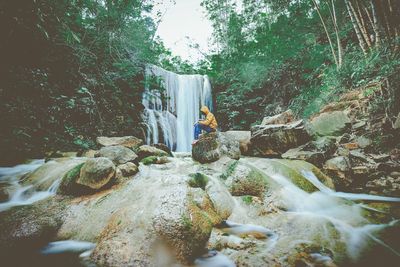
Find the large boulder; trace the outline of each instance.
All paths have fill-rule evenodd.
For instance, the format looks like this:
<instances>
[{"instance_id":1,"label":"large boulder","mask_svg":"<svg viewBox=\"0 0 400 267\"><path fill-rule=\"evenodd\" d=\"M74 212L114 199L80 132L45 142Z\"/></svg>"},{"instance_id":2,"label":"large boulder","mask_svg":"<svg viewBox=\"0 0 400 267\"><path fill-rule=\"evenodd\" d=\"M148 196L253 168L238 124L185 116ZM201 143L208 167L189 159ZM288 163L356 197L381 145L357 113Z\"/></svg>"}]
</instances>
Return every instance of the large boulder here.
<instances>
[{"instance_id":1,"label":"large boulder","mask_svg":"<svg viewBox=\"0 0 400 267\"><path fill-rule=\"evenodd\" d=\"M282 153L282 158L291 159L304 160L320 167L321 167L326 160L334 154L336 147L336 138L332 137L321 137L314 141L311 141L304 145L289 150L283 154Z\"/></svg>"},{"instance_id":2,"label":"large boulder","mask_svg":"<svg viewBox=\"0 0 400 267\"><path fill-rule=\"evenodd\" d=\"M348 157L344 156L338 156L333 158L326 161L323 167L327 174L333 177L334 177L335 183L339 189L342 189L346 187L352 183L351 172L351 165L350 160Z\"/></svg>"},{"instance_id":3,"label":"large boulder","mask_svg":"<svg viewBox=\"0 0 400 267\"><path fill-rule=\"evenodd\" d=\"M120 165L116 168L119 169L124 177L131 176L137 173L139 170L136 164L129 162Z\"/></svg>"},{"instance_id":4,"label":"large boulder","mask_svg":"<svg viewBox=\"0 0 400 267\"><path fill-rule=\"evenodd\" d=\"M173 155L171 149L166 145L162 143L156 143L158 144L154 144L153 146L168 153L169 156L173 157Z\"/></svg>"},{"instance_id":5,"label":"large boulder","mask_svg":"<svg viewBox=\"0 0 400 267\"><path fill-rule=\"evenodd\" d=\"M253 168L249 166L242 164L237 164L234 169L225 182L230 192L234 196L244 196L249 195L258 197L263 198L265 192L267 191L268 187L267 181L261 173Z\"/></svg>"},{"instance_id":6,"label":"large boulder","mask_svg":"<svg viewBox=\"0 0 400 267\"><path fill-rule=\"evenodd\" d=\"M123 164L127 162L134 162L138 157L132 150L126 147L120 145L117 145L113 146L109 146L101 148L96 155L96 157L105 157L109 159L115 163L117 165Z\"/></svg>"},{"instance_id":7,"label":"large boulder","mask_svg":"<svg viewBox=\"0 0 400 267\"><path fill-rule=\"evenodd\" d=\"M144 143L143 142L142 140L133 136L125 136L123 137L97 137L96 142L102 147L119 145L127 147L132 149L137 147Z\"/></svg>"},{"instance_id":8,"label":"large boulder","mask_svg":"<svg viewBox=\"0 0 400 267\"><path fill-rule=\"evenodd\" d=\"M192 155L193 159L201 163L208 163L216 161L221 157L220 144L218 140L218 133L214 132L210 133L208 133L201 135L199 139L192 147Z\"/></svg>"},{"instance_id":9,"label":"large boulder","mask_svg":"<svg viewBox=\"0 0 400 267\"><path fill-rule=\"evenodd\" d=\"M292 122L294 119L294 115L292 111L290 110L288 110L284 112L276 115L274 116L264 117L262 122L261 125L280 124L286 124Z\"/></svg>"},{"instance_id":10,"label":"large boulder","mask_svg":"<svg viewBox=\"0 0 400 267\"><path fill-rule=\"evenodd\" d=\"M191 188L186 181L187 174L175 174L161 170L153 169L152 174L148 176L141 174L130 183L124 185L117 191L111 191L102 195L95 195L90 199L86 198L81 202L76 202L70 208L64 224L59 232L58 239L75 239L96 242L97 245L91 256L92 260L100 266L173 266L169 259L186 263L206 252L207 242L213 227L222 222L222 218L214 208L214 201L219 199L217 190L213 190L213 201L208 195L206 191L200 188Z\"/></svg>"},{"instance_id":11,"label":"large boulder","mask_svg":"<svg viewBox=\"0 0 400 267\"><path fill-rule=\"evenodd\" d=\"M346 112L342 111L334 111L332 112L327 112L320 114L309 121L307 128L311 135L318 136L338 136L344 133L349 128L351 121Z\"/></svg>"},{"instance_id":12,"label":"large boulder","mask_svg":"<svg viewBox=\"0 0 400 267\"><path fill-rule=\"evenodd\" d=\"M76 183L90 188L96 190L100 189L110 181L114 177L115 171L115 166L112 161L107 158L99 157L100 158L95 158L87 160L82 166L80 170L80 174L78 180L77 178Z\"/></svg>"},{"instance_id":13,"label":"large boulder","mask_svg":"<svg viewBox=\"0 0 400 267\"><path fill-rule=\"evenodd\" d=\"M141 160L147 157L153 156L156 157L164 157L169 156L168 152L165 151L161 149L157 148L153 146L147 145L143 145L138 148L137 152L139 160Z\"/></svg>"},{"instance_id":14,"label":"large boulder","mask_svg":"<svg viewBox=\"0 0 400 267\"><path fill-rule=\"evenodd\" d=\"M287 124L266 125L266 126L259 125L252 128L252 136L250 141L251 151L248 153L255 156L270 157L275 157L279 156L285 152L290 149L298 146L304 144L310 140L310 137L305 129L302 119L298 121Z\"/></svg>"}]
</instances>

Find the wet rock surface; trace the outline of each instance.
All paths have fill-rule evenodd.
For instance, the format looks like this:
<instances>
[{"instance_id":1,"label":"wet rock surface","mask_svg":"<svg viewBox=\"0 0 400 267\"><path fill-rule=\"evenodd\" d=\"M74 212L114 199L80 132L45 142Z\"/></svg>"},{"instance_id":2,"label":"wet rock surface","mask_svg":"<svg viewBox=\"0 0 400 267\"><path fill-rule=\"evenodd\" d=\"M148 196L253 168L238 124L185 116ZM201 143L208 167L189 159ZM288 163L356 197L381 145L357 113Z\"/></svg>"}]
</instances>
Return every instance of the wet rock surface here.
<instances>
[{"instance_id":1,"label":"wet rock surface","mask_svg":"<svg viewBox=\"0 0 400 267\"><path fill-rule=\"evenodd\" d=\"M216 133L208 133L200 136L199 140L192 146L192 155L193 159L201 163L207 163L216 161L221 157L220 144L218 140L218 134Z\"/></svg>"},{"instance_id":2,"label":"wet rock surface","mask_svg":"<svg viewBox=\"0 0 400 267\"><path fill-rule=\"evenodd\" d=\"M76 183L90 188L96 190L101 188L107 184L114 177L115 173L115 166L112 161L107 158L99 157L100 158L89 159L83 164L80 170L79 178L76 181Z\"/></svg>"},{"instance_id":3,"label":"wet rock surface","mask_svg":"<svg viewBox=\"0 0 400 267\"><path fill-rule=\"evenodd\" d=\"M144 146L140 146L137 151L139 161L147 157L152 157L150 156L157 157L165 157L169 156L169 153L165 151L154 146L146 145L142 145Z\"/></svg>"},{"instance_id":4,"label":"wet rock surface","mask_svg":"<svg viewBox=\"0 0 400 267\"><path fill-rule=\"evenodd\" d=\"M138 157L132 150L126 147L120 145L117 145L113 146L109 146L101 148L95 156L98 157L104 157L110 159L113 163L118 165L123 164L129 162L134 162Z\"/></svg>"},{"instance_id":5,"label":"wet rock surface","mask_svg":"<svg viewBox=\"0 0 400 267\"><path fill-rule=\"evenodd\" d=\"M333 181L324 175L313 165L303 161L278 159L244 158L236 161L224 156L219 160L209 164L198 164L189 157L169 158L169 162L162 165L140 165L135 178L115 186L104 188L83 196L62 198L56 195L30 206L13 208L0 214L0 225L5 226L0 231L0 238L18 239L7 224L11 218L20 218L24 223L14 225L22 233L27 230L27 240L44 240L36 246L44 246L46 242L57 240L77 240L96 243L90 257L94 264L101 266L186 266L222 263L232 266L295 266L300 263L320 264L322 259L326 266L341 265L350 260L347 251L353 239L349 234L361 235L370 234L369 225L360 206L335 195ZM390 224L395 213L392 204L370 206L390 213L391 217L369 209L367 215L380 227L380 222ZM71 170L70 176L80 172L84 164L80 163ZM12 248L23 248L18 244ZM384 237L386 243L391 239Z\"/></svg>"},{"instance_id":6,"label":"wet rock surface","mask_svg":"<svg viewBox=\"0 0 400 267\"><path fill-rule=\"evenodd\" d=\"M133 136L126 136L122 137L97 137L96 141L98 145L102 147L120 145L129 148L133 149L143 144L143 140L140 139Z\"/></svg>"}]
</instances>

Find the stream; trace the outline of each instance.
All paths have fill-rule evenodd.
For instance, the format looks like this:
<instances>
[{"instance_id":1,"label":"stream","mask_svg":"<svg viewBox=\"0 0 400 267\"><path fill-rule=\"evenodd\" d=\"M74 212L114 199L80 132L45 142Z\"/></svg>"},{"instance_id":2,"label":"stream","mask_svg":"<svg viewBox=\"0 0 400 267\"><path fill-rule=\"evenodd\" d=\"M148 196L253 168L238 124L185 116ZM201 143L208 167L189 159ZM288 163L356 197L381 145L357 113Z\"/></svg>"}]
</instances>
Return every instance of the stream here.
<instances>
[{"instance_id":1,"label":"stream","mask_svg":"<svg viewBox=\"0 0 400 267\"><path fill-rule=\"evenodd\" d=\"M384 203L388 205L398 205L400 198L341 192L337 192L324 185L311 170L304 169L297 171L319 190L309 193L296 186L280 169L271 174L271 165L275 160L252 158L242 158L240 162L262 173L275 189L267 193L265 199L267 207L274 206L281 206L281 211L265 216L260 214L267 208L262 204L247 205L238 197L232 197L233 212L229 218L214 229L210 241L211 248L217 243L224 244L218 251L211 249L207 256L201 257L194 261L195 266L204 267L231 267L242 258L244 254L251 253L255 257L271 257L282 260L289 250L295 250L299 245L310 244L316 240L320 240L318 245L324 248L322 252L318 250L310 251L308 260L319 266L333 266L333 258L348 258L346 265L363 266L367 260L373 258L373 250L389 260L387 266L391 266L391 260L399 261L400 257L398 239L389 244L381 238L381 232L391 228L398 229L399 221L393 218L381 223L371 222L365 214L384 214L386 212L368 205L372 202ZM15 166L0 168L0 189L8 195L0 204L0 213L17 206L28 205L55 195L62 177L43 175L32 184L26 184L26 173L41 173L35 170L44 165L44 160L34 160L28 163ZM53 266L61 262L66 262L68 266L97 266L88 259L96 244L82 240L55 240L34 253L36 262L43 266ZM216 162L206 167L197 165L185 154L179 154L168 165L141 166L139 180L168 173L182 176L195 171L204 170L212 181L220 181L220 176L223 170ZM58 168L67 168L85 159L77 158L48 163L52 171ZM128 183L125 190L129 190L133 183ZM244 260L246 264L252 263L256 266L256 262ZM236 246L243 249L231 249ZM285 166L291 170L295 167ZM44 182L48 185L43 187Z\"/></svg>"}]
</instances>

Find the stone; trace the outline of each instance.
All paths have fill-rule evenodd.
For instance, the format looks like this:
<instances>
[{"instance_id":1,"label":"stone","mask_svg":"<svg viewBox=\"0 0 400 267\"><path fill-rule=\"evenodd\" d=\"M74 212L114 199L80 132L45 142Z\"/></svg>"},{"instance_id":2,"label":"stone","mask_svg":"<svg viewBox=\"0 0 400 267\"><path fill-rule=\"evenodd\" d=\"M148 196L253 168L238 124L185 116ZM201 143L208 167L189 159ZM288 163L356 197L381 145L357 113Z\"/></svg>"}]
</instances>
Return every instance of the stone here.
<instances>
[{"instance_id":1,"label":"stone","mask_svg":"<svg viewBox=\"0 0 400 267\"><path fill-rule=\"evenodd\" d=\"M200 162L201 163L208 163L216 161L221 157L220 144L218 140L218 133L214 132L212 133L208 133L201 135L199 139L192 147L192 158L196 161Z\"/></svg>"},{"instance_id":2,"label":"stone","mask_svg":"<svg viewBox=\"0 0 400 267\"><path fill-rule=\"evenodd\" d=\"M92 208L81 207L88 210L79 214L82 221L86 218L101 218L101 234L91 233L92 237L97 236L97 245L90 258L100 266L173 266L172 262L177 264L176 260L187 265L194 259L206 252L206 246L213 227L222 222L206 192L200 188L191 188L182 180L182 176L167 174L161 176L149 177L142 181L138 179L133 181L134 186L121 189L127 200L122 199L118 194L114 194L97 204L88 203ZM78 224L79 231L73 230L81 234L86 229L93 231L86 226ZM158 181L169 181L161 185ZM103 209L109 212L102 213ZM76 216L72 217L76 221Z\"/></svg>"},{"instance_id":3,"label":"stone","mask_svg":"<svg viewBox=\"0 0 400 267\"><path fill-rule=\"evenodd\" d=\"M101 148L97 154L96 153L96 157L105 157L109 159L114 162L114 164L118 165L123 164L129 162L134 162L138 157L133 151L126 147L120 145L117 145L113 146L108 146Z\"/></svg>"},{"instance_id":4,"label":"stone","mask_svg":"<svg viewBox=\"0 0 400 267\"><path fill-rule=\"evenodd\" d=\"M120 145L129 148L133 149L143 144L142 140L133 136L125 136L123 137L97 137L96 141L99 145L103 147Z\"/></svg>"},{"instance_id":5,"label":"stone","mask_svg":"<svg viewBox=\"0 0 400 267\"><path fill-rule=\"evenodd\" d=\"M271 157L277 157L284 153L288 150L299 146L304 144L310 140L310 137L305 129L302 119L298 121L287 124L282 124L262 126L256 126L252 128L251 147L249 154L254 156Z\"/></svg>"},{"instance_id":6,"label":"stone","mask_svg":"<svg viewBox=\"0 0 400 267\"><path fill-rule=\"evenodd\" d=\"M326 161L323 167L327 174L333 178L335 185L338 189L342 189L348 187L353 181L351 169L351 164L349 158L344 156L338 156L333 158Z\"/></svg>"},{"instance_id":7,"label":"stone","mask_svg":"<svg viewBox=\"0 0 400 267\"><path fill-rule=\"evenodd\" d=\"M251 133L250 131L228 131L224 132L220 132L218 138L221 140L219 140L222 144L222 154L226 154L230 157L236 159L238 159L242 154L246 154L248 150L248 147L250 143ZM239 149L236 149L238 145Z\"/></svg>"},{"instance_id":8,"label":"stone","mask_svg":"<svg viewBox=\"0 0 400 267\"><path fill-rule=\"evenodd\" d=\"M161 157L155 156L149 156L139 161L145 165L156 164L164 164L170 162L169 158L165 156Z\"/></svg>"},{"instance_id":9,"label":"stone","mask_svg":"<svg viewBox=\"0 0 400 267\"><path fill-rule=\"evenodd\" d=\"M325 162L324 167L324 169L338 171L344 172L349 171L351 167L350 162L350 160L346 157L341 156L333 158Z\"/></svg>"},{"instance_id":10,"label":"stone","mask_svg":"<svg viewBox=\"0 0 400 267\"><path fill-rule=\"evenodd\" d=\"M359 147L362 148L366 148L370 146L371 144L372 146L372 140L368 138L363 136L360 136L356 138L356 141Z\"/></svg>"},{"instance_id":11,"label":"stone","mask_svg":"<svg viewBox=\"0 0 400 267\"><path fill-rule=\"evenodd\" d=\"M173 155L171 149L166 145L162 143L156 143L158 144L154 144L153 146L168 153L169 156L173 157Z\"/></svg>"},{"instance_id":12,"label":"stone","mask_svg":"<svg viewBox=\"0 0 400 267\"><path fill-rule=\"evenodd\" d=\"M50 242L55 239L57 232L61 225L65 206L62 199L55 199L51 198L37 202L32 205L19 206L0 213L0 255L3 266L7 266L9 262L13 266L28 266L32 265L29 258L30 253L38 251ZM21 257L21 251L28 253Z\"/></svg>"},{"instance_id":13,"label":"stone","mask_svg":"<svg viewBox=\"0 0 400 267\"><path fill-rule=\"evenodd\" d=\"M277 124L286 124L292 122L294 119L294 115L292 111L290 110L288 110L284 112L273 116L268 117L264 117L262 123L260 124L266 126L264 125Z\"/></svg>"},{"instance_id":14,"label":"stone","mask_svg":"<svg viewBox=\"0 0 400 267\"><path fill-rule=\"evenodd\" d=\"M322 166L322 165L333 153L336 147L336 138L330 137L319 137L316 141L312 141L306 144L296 148L291 149L286 152L282 154L282 158L287 159L293 159L304 160L318 166Z\"/></svg>"},{"instance_id":15,"label":"stone","mask_svg":"<svg viewBox=\"0 0 400 267\"><path fill-rule=\"evenodd\" d=\"M311 135L318 136L338 136L342 134L347 130L349 125L351 121L350 119L344 111L335 111L331 112L328 112L320 114L309 121L307 125L307 129L308 129Z\"/></svg>"},{"instance_id":16,"label":"stone","mask_svg":"<svg viewBox=\"0 0 400 267\"><path fill-rule=\"evenodd\" d=\"M357 130L362 128L366 126L366 121L362 120L360 121L359 121L353 124L352 127L354 130Z\"/></svg>"},{"instance_id":17,"label":"stone","mask_svg":"<svg viewBox=\"0 0 400 267\"><path fill-rule=\"evenodd\" d=\"M283 154L282 153L282 158L286 159L299 160L303 160L311 163L315 165L321 165L324 161L324 153L316 151L309 151L302 149L305 147L302 146L295 148L289 150Z\"/></svg>"},{"instance_id":18,"label":"stone","mask_svg":"<svg viewBox=\"0 0 400 267\"><path fill-rule=\"evenodd\" d=\"M388 154L369 154L370 157L376 162L381 163L379 162L384 162L390 160L390 155Z\"/></svg>"},{"instance_id":19,"label":"stone","mask_svg":"<svg viewBox=\"0 0 400 267\"><path fill-rule=\"evenodd\" d=\"M358 149L359 147L358 143L353 142L351 143L345 143L341 145L345 148L345 149L350 150Z\"/></svg>"},{"instance_id":20,"label":"stone","mask_svg":"<svg viewBox=\"0 0 400 267\"><path fill-rule=\"evenodd\" d=\"M356 163L368 163L374 165L376 165L375 161L360 150L356 149L358 150L351 150L349 154L350 156L351 161L353 164Z\"/></svg>"},{"instance_id":21,"label":"stone","mask_svg":"<svg viewBox=\"0 0 400 267\"><path fill-rule=\"evenodd\" d=\"M157 148L153 146L147 145L143 145L138 148L137 152L139 160L141 160L147 157L153 156L157 157L160 157L169 156L169 154L163 150Z\"/></svg>"},{"instance_id":22,"label":"stone","mask_svg":"<svg viewBox=\"0 0 400 267\"><path fill-rule=\"evenodd\" d=\"M83 157L94 158L95 156L98 152L99 151L95 150L89 149L91 150L87 150L82 153L81 157Z\"/></svg>"},{"instance_id":23,"label":"stone","mask_svg":"<svg viewBox=\"0 0 400 267\"><path fill-rule=\"evenodd\" d=\"M219 132L218 135L219 149L221 154L227 155L229 157L233 159L239 159L241 155L240 145L239 140L235 138L232 134L230 134L227 132Z\"/></svg>"},{"instance_id":24,"label":"stone","mask_svg":"<svg viewBox=\"0 0 400 267\"><path fill-rule=\"evenodd\" d=\"M139 170L136 164L135 164L131 162L127 162L127 163L117 166L117 169L121 171L122 175L125 177L135 175Z\"/></svg>"},{"instance_id":25,"label":"stone","mask_svg":"<svg viewBox=\"0 0 400 267\"><path fill-rule=\"evenodd\" d=\"M97 158L90 159L85 162L80 170L80 174L78 180L77 178L76 183L93 189L97 190L108 184L115 174L115 166L111 160L107 158L103 157L99 157Z\"/></svg>"},{"instance_id":26,"label":"stone","mask_svg":"<svg viewBox=\"0 0 400 267\"><path fill-rule=\"evenodd\" d=\"M267 183L266 179L264 179L263 175L256 170L248 166L242 164L238 164L231 175L227 179L225 183L227 186L230 192L233 196L244 196L248 195L263 198L264 194L267 189Z\"/></svg>"}]
</instances>

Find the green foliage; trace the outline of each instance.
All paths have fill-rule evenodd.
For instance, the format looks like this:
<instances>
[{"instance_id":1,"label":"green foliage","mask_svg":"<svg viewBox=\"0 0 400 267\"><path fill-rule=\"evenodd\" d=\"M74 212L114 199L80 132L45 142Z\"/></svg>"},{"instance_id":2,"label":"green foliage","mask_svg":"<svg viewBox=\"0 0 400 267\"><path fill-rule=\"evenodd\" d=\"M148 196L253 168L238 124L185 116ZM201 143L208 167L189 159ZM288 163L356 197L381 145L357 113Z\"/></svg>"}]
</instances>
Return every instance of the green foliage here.
<instances>
[{"instance_id":1,"label":"green foliage","mask_svg":"<svg viewBox=\"0 0 400 267\"><path fill-rule=\"evenodd\" d=\"M253 197L249 195L244 195L246 196L242 196L242 200L245 204L250 205L253 201Z\"/></svg>"},{"instance_id":2,"label":"green foliage","mask_svg":"<svg viewBox=\"0 0 400 267\"><path fill-rule=\"evenodd\" d=\"M156 156L149 156L147 157L142 159L141 162L145 165L149 165L154 164L158 161L158 157Z\"/></svg>"},{"instance_id":3,"label":"green foliage","mask_svg":"<svg viewBox=\"0 0 400 267\"><path fill-rule=\"evenodd\" d=\"M334 62L328 39L312 1L266 1L244 0L240 9L236 8L234 0L220 1L203 0L203 6L207 9L208 15L214 26L215 44L218 48L216 52L208 58L208 68L203 67L204 71L211 77L217 100L217 117L223 129L249 129L253 124L261 122L263 117L279 113L290 107L299 117L308 117L319 111L322 106L336 99L347 90L375 82L389 81L391 90L383 98L387 100L384 104L386 110L391 109L391 114L396 114L395 102L400 100L397 79L399 72L399 55L389 37L379 47L375 46L365 54L361 50L346 8L343 1L334 1L338 27L338 34L343 50L343 63L339 69ZM336 41L335 28L331 19L331 8L327 2L319 2L321 15L325 21L331 40ZM338 50L337 43L333 42L333 50Z\"/></svg>"},{"instance_id":4,"label":"green foliage","mask_svg":"<svg viewBox=\"0 0 400 267\"><path fill-rule=\"evenodd\" d=\"M232 162L228 165L228 166L225 172L221 175L220 176L221 179L225 180L230 176L232 175L236 168L239 162L240 161L236 160Z\"/></svg>"},{"instance_id":5,"label":"green foliage","mask_svg":"<svg viewBox=\"0 0 400 267\"><path fill-rule=\"evenodd\" d=\"M13 163L27 157L41 157L47 150L72 150L93 147L96 136L103 135L136 135L141 138L141 96L144 86L144 65L148 64L169 63L171 53L165 48L160 40L155 37L156 24L149 15L154 1L125 0L105 1L84 0L80 1L48 0L39 1L29 0L22 5L20 1L7 1L1 5L2 13L1 35L4 36L0 48L0 96L3 105L0 105L1 125L7 125L6 129L0 132L1 162Z\"/></svg>"},{"instance_id":6,"label":"green foliage","mask_svg":"<svg viewBox=\"0 0 400 267\"><path fill-rule=\"evenodd\" d=\"M74 191L76 190L74 189L78 189L79 186L75 183L78 178L79 178L80 172L81 169L84 164L85 163L80 163L82 164L79 164L67 172L62 179L61 182L59 189L60 194L61 193L68 194L78 193Z\"/></svg>"},{"instance_id":7,"label":"green foliage","mask_svg":"<svg viewBox=\"0 0 400 267\"><path fill-rule=\"evenodd\" d=\"M191 177L188 181L189 186L196 188L202 188L204 191L209 179L206 175L205 175L201 173L197 172L197 173L190 174L189 177Z\"/></svg>"}]
</instances>

